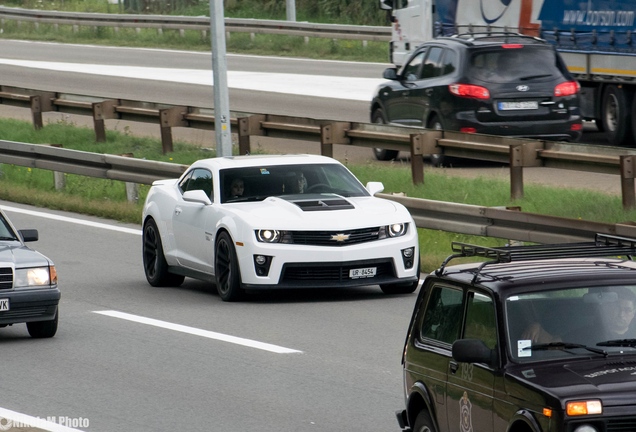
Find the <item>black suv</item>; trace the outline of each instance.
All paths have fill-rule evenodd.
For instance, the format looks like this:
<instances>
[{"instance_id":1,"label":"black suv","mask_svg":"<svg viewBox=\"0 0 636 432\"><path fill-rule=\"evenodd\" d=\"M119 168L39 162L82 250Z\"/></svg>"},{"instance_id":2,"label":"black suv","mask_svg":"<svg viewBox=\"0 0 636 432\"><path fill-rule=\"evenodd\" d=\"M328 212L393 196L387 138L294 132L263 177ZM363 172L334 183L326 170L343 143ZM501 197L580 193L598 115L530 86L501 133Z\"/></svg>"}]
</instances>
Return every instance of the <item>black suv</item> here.
<instances>
[{"instance_id":1,"label":"black suv","mask_svg":"<svg viewBox=\"0 0 636 432\"><path fill-rule=\"evenodd\" d=\"M541 39L517 34L493 33L462 35L437 38L418 47L400 70L389 68L384 71L383 78L390 80L377 88L371 104L371 122L392 124L484 134L571 141L579 140L582 132L582 119L579 106L579 84L572 78L559 54L551 45ZM378 160L393 160L398 154L396 150L374 149Z\"/></svg>"},{"instance_id":2,"label":"black suv","mask_svg":"<svg viewBox=\"0 0 636 432\"><path fill-rule=\"evenodd\" d=\"M595 241L569 244L489 248L453 242L453 253L438 270L426 278L415 305L403 354L404 384L406 409L396 412L400 428L418 432L474 431L515 432L609 432L636 431L636 322L632 323L636 310L636 261L618 258L636 255L636 239L597 235ZM472 263L447 266L449 260L471 256ZM480 256L483 262L473 262Z\"/></svg>"}]
</instances>

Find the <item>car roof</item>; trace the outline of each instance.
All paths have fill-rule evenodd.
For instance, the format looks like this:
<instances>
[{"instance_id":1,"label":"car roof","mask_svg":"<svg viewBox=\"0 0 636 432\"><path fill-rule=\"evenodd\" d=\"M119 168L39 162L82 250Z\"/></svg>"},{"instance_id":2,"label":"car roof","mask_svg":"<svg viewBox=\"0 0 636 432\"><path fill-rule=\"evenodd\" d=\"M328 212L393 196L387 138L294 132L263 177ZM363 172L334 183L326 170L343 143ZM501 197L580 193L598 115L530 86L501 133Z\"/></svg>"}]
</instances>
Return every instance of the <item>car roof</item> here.
<instances>
[{"instance_id":1,"label":"car roof","mask_svg":"<svg viewBox=\"0 0 636 432\"><path fill-rule=\"evenodd\" d=\"M588 286L592 283L597 286L636 282L636 263L630 259L636 252L636 239L597 234L595 241L578 243L490 248L460 243L453 243L453 249L456 253L450 256L435 273L439 277L489 289L493 291L512 294L519 290L530 291L543 291L550 288L567 286L580 287ZM446 266L453 258L481 257L489 259L483 262ZM618 258L620 255L629 259Z\"/></svg>"},{"instance_id":2,"label":"car roof","mask_svg":"<svg viewBox=\"0 0 636 432\"><path fill-rule=\"evenodd\" d=\"M218 170L229 168L235 168L259 166L288 165L305 164L341 164L337 160L325 156L304 154L272 155L255 155L233 156L202 159L197 161L190 166L193 167L205 167Z\"/></svg>"}]
</instances>

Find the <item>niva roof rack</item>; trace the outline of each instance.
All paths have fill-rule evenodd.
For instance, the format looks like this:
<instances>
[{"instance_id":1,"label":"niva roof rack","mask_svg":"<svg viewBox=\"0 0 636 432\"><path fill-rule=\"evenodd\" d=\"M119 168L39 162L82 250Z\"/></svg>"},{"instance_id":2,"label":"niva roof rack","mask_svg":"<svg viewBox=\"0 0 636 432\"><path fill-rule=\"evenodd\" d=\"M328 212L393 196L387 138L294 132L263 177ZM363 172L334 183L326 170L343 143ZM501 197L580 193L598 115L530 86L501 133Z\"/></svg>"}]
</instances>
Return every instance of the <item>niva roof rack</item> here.
<instances>
[{"instance_id":1,"label":"niva roof rack","mask_svg":"<svg viewBox=\"0 0 636 432\"><path fill-rule=\"evenodd\" d=\"M517 246L509 246L493 248L457 242L451 244L453 254L447 257L436 271L436 275L442 275L445 268L452 259L464 257L481 257L489 259L481 264L477 271L477 275L485 265L497 263L509 263L515 261L523 261L567 258L612 257L624 256L631 260L636 253L636 239L603 234L598 233L595 237L595 241L572 243Z\"/></svg>"}]
</instances>

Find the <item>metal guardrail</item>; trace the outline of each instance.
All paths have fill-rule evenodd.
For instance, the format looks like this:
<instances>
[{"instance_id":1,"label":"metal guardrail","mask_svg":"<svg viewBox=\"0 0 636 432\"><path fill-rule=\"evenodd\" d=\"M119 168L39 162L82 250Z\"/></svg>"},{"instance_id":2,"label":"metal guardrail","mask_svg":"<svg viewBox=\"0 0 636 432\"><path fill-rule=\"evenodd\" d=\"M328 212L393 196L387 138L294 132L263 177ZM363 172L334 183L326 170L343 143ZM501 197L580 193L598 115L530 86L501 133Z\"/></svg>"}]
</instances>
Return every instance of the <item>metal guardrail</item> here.
<instances>
[{"instance_id":1,"label":"metal guardrail","mask_svg":"<svg viewBox=\"0 0 636 432\"><path fill-rule=\"evenodd\" d=\"M210 18L182 16L85 13L22 9L0 6L0 20L12 20L22 22L32 22L44 24L122 28L153 28L159 30L192 30L206 32L210 30ZM274 20L239 19L225 18L225 32L277 34L295 36L372 41L389 41L391 37L391 28L386 26L366 26L323 24Z\"/></svg>"},{"instance_id":2,"label":"metal guardrail","mask_svg":"<svg viewBox=\"0 0 636 432\"><path fill-rule=\"evenodd\" d=\"M265 137L305 141L309 144L320 144L320 154L333 157L333 145L348 145L372 148L383 148L409 152L413 183L424 183L423 155L442 153L450 156L509 163L511 199L520 199L524 196L523 170L527 167L547 167L592 172L615 174L621 183L623 205L624 209L636 208L636 149L524 139L385 125L262 114L230 112L232 133L238 134L239 154L250 154L252 137ZM105 121L111 119L153 123L160 127L162 145L164 153L173 152L172 127L185 127L214 130L215 125L214 110L209 108L164 105L150 102L103 98L19 88L0 85L0 103L31 109L35 128L43 127L42 114L49 111L92 116L97 142L105 142Z\"/></svg>"},{"instance_id":3,"label":"metal guardrail","mask_svg":"<svg viewBox=\"0 0 636 432\"><path fill-rule=\"evenodd\" d=\"M622 224L610 224L547 216L505 209L453 203L407 197L388 194L376 194L380 197L404 204L413 217L418 228L434 229L465 234L539 243L572 242L593 239L596 233L603 233L636 238L636 225ZM179 177L188 166L163 162L137 159L121 156L91 153L44 145L19 143L8 141L0 141L0 162L92 177L145 184L151 184L154 180Z\"/></svg>"}]
</instances>

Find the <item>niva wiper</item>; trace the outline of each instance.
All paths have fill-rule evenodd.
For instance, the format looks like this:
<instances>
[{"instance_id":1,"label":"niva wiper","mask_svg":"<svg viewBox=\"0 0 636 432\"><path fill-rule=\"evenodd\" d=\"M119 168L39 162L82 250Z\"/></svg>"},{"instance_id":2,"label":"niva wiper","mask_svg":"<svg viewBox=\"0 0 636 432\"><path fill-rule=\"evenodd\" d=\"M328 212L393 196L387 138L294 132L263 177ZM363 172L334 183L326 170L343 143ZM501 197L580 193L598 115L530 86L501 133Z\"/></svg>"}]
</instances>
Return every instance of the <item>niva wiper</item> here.
<instances>
[{"instance_id":1,"label":"niva wiper","mask_svg":"<svg viewBox=\"0 0 636 432\"><path fill-rule=\"evenodd\" d=\"M590 347L582 344L565 342L553 342L541 344L533 345L524 348L524 350L564 350L569 349L580 348L585 349L591 352L607 356L608 354L605 350L598 348Z\"/></svg>"},{"instance_id":2,"label":"niva wiper","mask_svg":"<svg viewBox=\"0 0 636 432\"><path fill-rule=\"evenodd\" d=\"M597 343L598 346L619 347L636 347L636 339L615 339Z\"/></svg>"}]
</instances>

